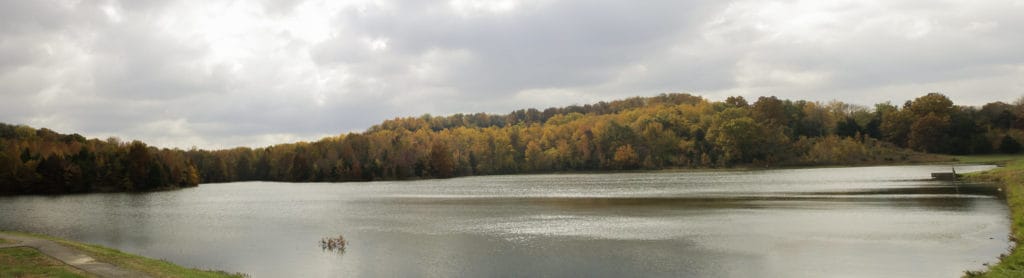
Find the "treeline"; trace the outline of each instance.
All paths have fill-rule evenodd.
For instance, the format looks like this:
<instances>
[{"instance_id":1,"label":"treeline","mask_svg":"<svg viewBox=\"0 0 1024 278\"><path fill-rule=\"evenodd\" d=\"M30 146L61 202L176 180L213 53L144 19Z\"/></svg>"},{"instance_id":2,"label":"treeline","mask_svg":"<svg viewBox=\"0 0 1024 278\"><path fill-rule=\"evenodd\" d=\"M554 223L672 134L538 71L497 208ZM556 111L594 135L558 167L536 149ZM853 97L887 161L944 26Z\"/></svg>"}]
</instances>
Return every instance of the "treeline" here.
<instances>
[{"instance_id":1,"label":"treeline","mask_svg":"<svg viewBox=\"0 0 1024 278\"><path fill-rule=\"evenodd\" d=\"M0 123L0 194L44 194L133 191L147 191L171 188L194 186L201 182L197 169L181 150L156 149L138 141L127 143L113 138L105 141L85 138L79 134L64 135L45 128L37 129Z\"/></svg>"},{"instance_id":2,"label":"treeline","mask_svg":"<svg viewBox=\"0 0 1024 278\"><path fill-rule=\"evenodd\" d=\"M213 151L156 149L137 142L87 140L76 135L62 135L43 129L4 125L0 143L0 179L6 192L78 192L96 190L135 190L194 185L198 183L256 180L301 182L434 178L474 175L564 171L587 171L670 168L675 167L704 168L708 167L864 164L930 160L938 158L913 151L953 154L1019 153L1024 125L1024 105L995 102L979 107L957 106L945 96L934 92L898 106L886 102L868 108L844 103L781 100L775 97L761 97L751 103L739 96L716 103L690 94L670 94L559 108L520 110L504 115L478 113L436 117L429 115L388 120L361 133L353 133L312 141L258 148L240 148Z\"/></svg>"},{"instance_id":3,"label":"treeline","mask_svg":"<svg viewBox=\"0 0 1024 278\"><path fill-rule=\"evenodd\" d=\"M477 114L457 114L445 117L425 116L388 120L361 133L347 134L318 141L279 145L265 148L188 152L200 169L204 182L248 180L295 181L340 181L429 178L475 175L562 171L587 171L666 168L673 167L730 167L738 165L766 166L885 163L937 159L908 149L934 153L965 154L1018 151L1024 123L1024 106L996 102L978 108L955 105L942 94L928 94L899 106L883 102L870 108L838 102L825 103L762 97L751 103L741 97L732 97L719 103L688 94L664 94L658 96L559 108L518 110L505 115Z\"/></svg>"}]
</instances>

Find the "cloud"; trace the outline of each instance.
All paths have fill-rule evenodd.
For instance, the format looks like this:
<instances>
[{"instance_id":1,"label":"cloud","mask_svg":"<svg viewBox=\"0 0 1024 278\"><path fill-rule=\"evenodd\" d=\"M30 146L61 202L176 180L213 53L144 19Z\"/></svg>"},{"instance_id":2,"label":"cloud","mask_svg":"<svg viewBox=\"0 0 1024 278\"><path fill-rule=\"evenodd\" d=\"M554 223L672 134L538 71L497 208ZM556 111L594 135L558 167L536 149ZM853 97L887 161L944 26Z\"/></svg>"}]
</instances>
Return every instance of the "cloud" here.
<instances>
[{"instance_id":1,"label":"cloud","mask_svg":"<svg viewBox=\"0 0 1024 278\"><path fill-rule=\"evenodd\" d=\"M191 45L187 38L177 38L159 33L153 27L135 24L131 20L123 24L119 24L98 34L91 55L93 71L92 71L95 93L117 98L156 100L175 98L196 94L223 92L226 85L227 65L219 64L210 64L206 59L208 49L201 45Z\"/></svg>"},{"instance_id":2,"label":"cloud","mask_svg":"<svg viewBox=\"0 0 1024 278\"><path fill-rule=\"evenodd\" d=\"M932 91L944 92L960 103L977 105L993 101L1009 101L1024 93L1024 53L1023 5L1012 1L940 1L645 1L641 3L614 1L500 0L414 1L410 0L106 1L13 1L0 3L0 116L0 121L40 126L97 137L110 136L142 140L166 147L224 148L239 145L256 146L304 140L366 128L385 119L401 116L482 112L504 113L518 108L560 106L667 92L690 92L721 100L730 95L756 96L765 95L825 101L835 99L865 104L891 100L898 103Z\"/></svg>"},{"instance_id":3,"label":"cloud","mask_svg":"<svg viewBox=\"0 0 1024 278\"><path fill-rule=\"evenodd\" d=\"M469 58L445 66L458 73L458 79L444 80L461 90L474 95L506 95L521 90L539 87L566 87L587 85L602 82L618 72L618 68L661 48L674 38L687 36L701 17L702 3L694 2L681 5L674 1L650 1L640 4L617 1L588 1L584 2L527 2L492 11L485 8L469 11L462 7L422 7L415 5L399 5L392 9L369 12L342 18L342 25L352 26L366 37L388 38L389 50L399 55L416 57L440 48L465 52ZM483 14L478 16L464 15L474 12Z\"/></svg>"},{"instance_id":4,"label":"cloud","mask_svg":"<svg viewBox=\"0 0 1024 278\"><path fill-rule=\"evenodd\" d=\"M1015 70L1006 66L1022 64L1024 55L1012 50L1024 46L1019 29L996 30L1004 24L1019 24L1021 20L1015 13L1021 11L1020 7L1008 8L1007 3L982 5L972 2L919 3L907 1L797 1L781 3L752 1L733 3L705 32L715 38L707 42L724 41L743 45L733 57L744 57L737 61L738 68L755 68L736 75L743 80L759 80L730 90L751 95L771 93L816 99L831 97L842 100L858 101L864 93L887 87L932 84L946 84L953 81L1015 74ZM976 97L956 100L972 104L1000 100L1005 95L992 91L977 92L946 92L955 95ZM888 98L911 98L925 92L909 91ZM945 87L935 86L930 91L947 91ZM992 96L981 100L976 96ZM879 98L867 101L883 101Z\"/></svg>"}]
</instances>

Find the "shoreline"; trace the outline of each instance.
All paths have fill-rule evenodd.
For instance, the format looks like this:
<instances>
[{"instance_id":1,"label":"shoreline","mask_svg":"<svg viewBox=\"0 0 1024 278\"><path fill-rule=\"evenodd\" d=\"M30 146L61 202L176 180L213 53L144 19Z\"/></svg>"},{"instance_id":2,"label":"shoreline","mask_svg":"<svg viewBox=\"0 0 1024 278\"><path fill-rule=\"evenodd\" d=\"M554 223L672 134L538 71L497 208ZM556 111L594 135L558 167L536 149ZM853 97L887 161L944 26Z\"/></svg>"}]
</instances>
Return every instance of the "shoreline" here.
<instances>
[{"instance_id":1,"label":"shoreline","mask_svg":"<svg viewBox=\"0 0 1024 278\"><path fill-rule=\"evenodd\" d=\"M267 180L246 180L219 182L202 183L198 186L214 184L225 184L243 182L265 182L299 184L349 183L396 182L405 182L455 179L479 177L541 175L603 174L656 173L678 173L711 171L720 172L732 172L778 170L829 168L883 167L888 166L966 165L999 165L993 162L978 162L960 163L957 156L943 156L949 159L878 162L806 164L790 164L771 166L766 167L747 164L721 167L670 167L654 169L629 169L607 170L570 170L548 171L529 171L509 173L478 174L472 175L459 175L448 178L416 178L394 179L351 180L337 181L289 181ZM102 192L105 193L138 193L142 194L160 191L148 191L144 192ZM183 187L165 191L183 190L194 187ZM48 195L34 194L40 196L58 196L64 194ZM102 193L100 192L77 193L80 194ZM27 196L25 195L5 195L9 196Z\"/></svg>"},{"instance_id":2,"label":"shoreline","mask_svg":"<svg viewBox=\"0 0 1024 278\"><path fill-rule=\"evenodd\" d=\"M963 180L971 182L992 182L1004 192L1006 200L1010 213L1011 227L1010 240L1013 244L1007 254L1000 254L998 262L988 266L986 270L974 271L965 271L963 277L1024 277L1024 248L1020 248L1021 240L1024 240L1024 156L992 156L998 160L982 161L973 161L980 163L989 163L999 165L999 167L991 170L964 174ZM987 159L984 157L964 157L978 159Z\"/></svg>"},{"instance_id":3,"label":"shoreline","mask_svg":"<svg viewBox=\"0 0 1024 278\"><path fill-rule=\"evenodd\" d=\"M0 231L0 239L7 239L8 243L0 244L0 249L26 247L39 252L44 255L62 262L66 265L100 277L207 277L211 278L228 277L248 277L242 273L229 273L224 271L196 269L182 266L163 260L145 257L102 246L64 239L46 235L12 231ZM42 269L46 267L42 265L25 264L17 266L21 269L31 271Z\"/></svg>"}]
</instances>

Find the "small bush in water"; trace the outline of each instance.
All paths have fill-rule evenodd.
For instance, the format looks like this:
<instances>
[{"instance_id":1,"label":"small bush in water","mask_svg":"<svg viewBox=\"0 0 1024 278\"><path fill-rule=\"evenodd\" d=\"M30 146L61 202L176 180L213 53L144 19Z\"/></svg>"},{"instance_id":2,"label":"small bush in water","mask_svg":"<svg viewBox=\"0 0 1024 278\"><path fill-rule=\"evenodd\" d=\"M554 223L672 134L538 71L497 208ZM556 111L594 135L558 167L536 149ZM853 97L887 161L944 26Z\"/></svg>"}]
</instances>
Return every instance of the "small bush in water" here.
<instances>
[{"instance_id":1,"label":"small bush in water","mask_svg":"<svg viewBox=\"0 0 1024 278\"><path fill-rule=\"evenodd\" d=\"M328 251L344 252L347 245L347 241L341 234L336 237L330 237L321 239L320 243L322 250Z\"/></svg>"}]
</instances>

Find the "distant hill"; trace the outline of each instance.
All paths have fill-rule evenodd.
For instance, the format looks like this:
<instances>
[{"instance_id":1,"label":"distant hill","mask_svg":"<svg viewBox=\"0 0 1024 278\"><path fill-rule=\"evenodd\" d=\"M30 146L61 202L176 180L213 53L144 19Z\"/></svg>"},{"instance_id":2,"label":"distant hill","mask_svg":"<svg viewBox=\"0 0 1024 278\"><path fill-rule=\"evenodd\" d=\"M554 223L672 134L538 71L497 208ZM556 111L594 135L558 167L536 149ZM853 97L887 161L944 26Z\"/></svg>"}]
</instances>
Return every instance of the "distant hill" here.
<instances>
[{"instance_id":1,"label":"distant hill","mask_svg":"<svg viewBox=\"0 0 1024 278\"><path fill-rule=\"evenodd\" d=\"M313 181L354 181L433 178L494 174L680 168L754 167L881 164L935 161L944 157L926 154L973 154L1020 151L1020 141L1024 136L1024 107L995 101L980 108L957 106L945 96L933 92L899 106L884 102L869 108L835 101L827 103L761 97L751 103L741 97L731 97L720 103L689 94L667 94L556 108L519 110L502 115L480 113L398 118L373 126L366 131L325 138L315 142L301 142L254 149L200 150L157 149L138 142L126 143L111 139L104 141L23 126L0 124L0 191L7 194L112 191L142 191L190 186L200 183L257 180L302 182Z\"/></svg>"}]
</instances>

